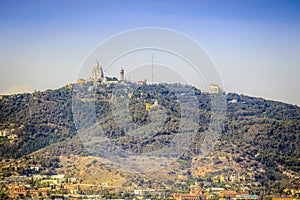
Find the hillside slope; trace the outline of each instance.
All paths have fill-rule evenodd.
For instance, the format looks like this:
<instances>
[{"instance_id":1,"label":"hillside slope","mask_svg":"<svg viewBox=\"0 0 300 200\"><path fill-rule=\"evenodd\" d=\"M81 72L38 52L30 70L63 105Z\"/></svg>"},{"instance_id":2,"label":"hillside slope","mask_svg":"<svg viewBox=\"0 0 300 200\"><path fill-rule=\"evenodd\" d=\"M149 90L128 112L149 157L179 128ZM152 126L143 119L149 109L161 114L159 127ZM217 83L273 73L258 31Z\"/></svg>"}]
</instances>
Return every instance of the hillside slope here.
<instances>
[{"instance_id":1,"label":"hillside slope","mask_svg":"<svg viewBox=\"0 0 300 200\"><path fill-rule=\"evenodd\" d=\"M177 84L173 85L167 84L138 86L134 85L135 90L131 91L129 96L120 86L113 85L93 87L91 83L80 85L73 85L73 89L63 88L30 94L21 94L1 97L0 104L0 129L1 133L0 142L0 153L2 170L2 177L13 175L8 170L9 163L13 163L13 159L24 159L33 153L38 154L38 149L46 149L52 158L56 158L50 168L44 163L46 173L56 173L62 170L61 166L68 162L66 156L78 156L83 158L91 155L98 156L84 143L84 138L78 136L75 126L93 126L93 120L87 120L80 124L74 119L74 115L86 118L89 106L82 110L87 113L74 113L72 109L74 94L79 91L84 91L87 95L74 102L82 107L93 104L95 108L97 122L100 126L104 135L125 151L132 153L140 153L149 152L162 148L170 142L180 127L182 115L198 116L197 121L197 136L192 142L188 150L178 159L178 163L157 173L157 176L166 177L165 184L174 184L178 179L186 180L190 179L211 180L216 176L246 176L259 186L265 187L269 190L280 190L286 187L298 187L300 171L300 139L300 108L293 105L230 93L226 95L227 109L222 134L214 148L207 156L201 158L201 150L202 141L209 128L212 112L211 96L193 87ZM146 104L154 105L156 100L161 107L153 108L167 114L165 119L160 118L156 119L162 122L160 131L151 137L140 138L133 135L147 132L147 127L151 126L151 116L145 108ZM129 120L136 127L126 126L120 126L124 122L116 121L116 114L121 111L112 110L112 104L115 94L128 97ZM182 113L182 105L178 103L178 90L184 94L186 89L193 91L196 98L195 107L188 108ZM15 174L29 173L24 167L12 173ZM88 94L92 86L93 92L93 100ZM176 96L169 88L176 87L177 92ZM93 134L99 134L99 130L95 129ZM123 185L129 184L121 178ZM134 179L126 177L129 181ZM76 172L70 170L71 174Z\"/></svg>"}]
</instances>

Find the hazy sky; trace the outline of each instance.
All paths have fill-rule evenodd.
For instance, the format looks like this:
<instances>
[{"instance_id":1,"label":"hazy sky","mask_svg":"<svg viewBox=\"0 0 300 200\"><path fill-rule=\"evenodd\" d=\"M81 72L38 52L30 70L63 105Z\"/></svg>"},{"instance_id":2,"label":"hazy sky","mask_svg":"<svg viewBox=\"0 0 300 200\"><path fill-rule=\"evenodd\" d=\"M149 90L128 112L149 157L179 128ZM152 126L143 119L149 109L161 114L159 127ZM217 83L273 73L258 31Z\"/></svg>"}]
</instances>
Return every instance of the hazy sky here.
<instances>
[{"instance_id":1,"label":"hazy sky","mask_svg":"<svg viewBox=\"0 0 300 200\"><path fill-rule=\"evenodd\" d=\"M216 65L224 82L224 87L226 91L241 93L300 105L300 88L298 84L300 72L300 1L269 1L263 0L253 1L178 1L174 0L128 1L33 1L3 1L0 4L0 93L4 94L22 91L43 90L49 88L57 88L76 81L80 66L93 48L110 36L129 29L145 27L162 27L176 30L190 36L202 45Z\"/></svg>"}]
</instances>

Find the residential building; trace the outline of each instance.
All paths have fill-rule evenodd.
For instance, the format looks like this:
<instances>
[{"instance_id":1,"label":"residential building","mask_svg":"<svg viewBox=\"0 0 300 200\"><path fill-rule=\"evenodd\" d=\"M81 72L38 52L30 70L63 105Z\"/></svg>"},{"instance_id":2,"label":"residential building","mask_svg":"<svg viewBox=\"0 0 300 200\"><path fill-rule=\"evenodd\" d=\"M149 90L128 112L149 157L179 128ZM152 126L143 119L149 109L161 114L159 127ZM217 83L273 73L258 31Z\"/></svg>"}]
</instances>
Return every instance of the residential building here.
<instances>
[{"instance_id":1,"label":"residential building","mask_svg":"<svg viewBox=\"0 0 300 200\"><path fill-rule=\"evenodd\" d=\"M203 191L202 192L202 188L199 186L195 185L190 187L190 193L187 194L175 193L173 196L175 200L205 200L206 198Z\"/></svg>"}]
</instances>

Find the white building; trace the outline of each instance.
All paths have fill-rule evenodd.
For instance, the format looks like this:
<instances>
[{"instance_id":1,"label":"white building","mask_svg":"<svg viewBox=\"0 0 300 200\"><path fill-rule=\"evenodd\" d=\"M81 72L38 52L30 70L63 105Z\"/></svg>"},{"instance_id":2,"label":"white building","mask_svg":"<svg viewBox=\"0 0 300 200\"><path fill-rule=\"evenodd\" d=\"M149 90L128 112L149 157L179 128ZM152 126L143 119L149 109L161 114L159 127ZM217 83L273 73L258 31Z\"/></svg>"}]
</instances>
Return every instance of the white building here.
<instances>
[{"instance_id":1,"label":"white building","mask_svg":"<svg viewBox=\"0 0 300 200\"><path fill-rule=\"evenodd\" d=\"M210 84L210 91L209 92L213 94L217 94L223 91L222 90L219 86L220 85L214 84Z\"/></svg>"},{"instance_id":2,"label":"white building","mask_svg":"<svg viewBox=\"0 0 300 200\"><path fill-rule=\"evenodd\" d=\"M102 81L104 77L104 73L102 67L100 67L98 60L96 63L96 66L93 68L91 77L89 78L93 81L98 81L102 82Z\"/></svg>"}]
</instances>

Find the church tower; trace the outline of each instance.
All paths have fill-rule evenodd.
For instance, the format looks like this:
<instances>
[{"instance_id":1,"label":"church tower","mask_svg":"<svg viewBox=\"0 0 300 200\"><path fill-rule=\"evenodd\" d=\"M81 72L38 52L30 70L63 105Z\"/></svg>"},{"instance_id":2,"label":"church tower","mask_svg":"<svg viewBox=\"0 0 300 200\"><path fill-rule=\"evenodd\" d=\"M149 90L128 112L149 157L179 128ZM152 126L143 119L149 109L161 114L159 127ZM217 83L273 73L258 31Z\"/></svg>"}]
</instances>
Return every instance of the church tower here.
<instances>
[{"instance_id":1,"label":"church tower","mask_svg":"<svg viewBox=\"0 0 300 200\"><path fill-rule=\"evenodd\" d=\"M100 67L100 75L99 76L100 82L102 82L104 78L104 73L102 67Z\"/></svg>"},{"instance_id":2,"label":"church tower","mask_svg":"<svg viewBox=\"0 0 300 200\"><path fill-rule=\"evenodd\" d=\"M124 81L124 69L122 67L120 70L120 81Z\"/></svg>"}]
</instances>

